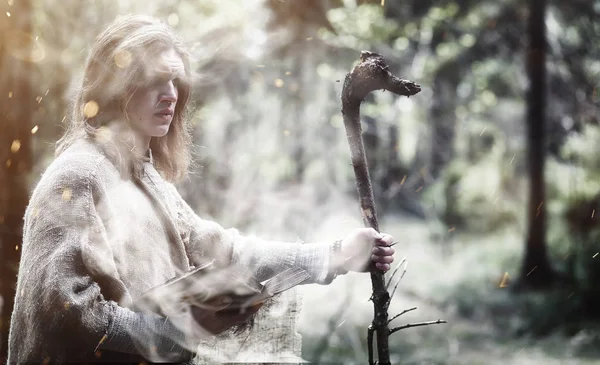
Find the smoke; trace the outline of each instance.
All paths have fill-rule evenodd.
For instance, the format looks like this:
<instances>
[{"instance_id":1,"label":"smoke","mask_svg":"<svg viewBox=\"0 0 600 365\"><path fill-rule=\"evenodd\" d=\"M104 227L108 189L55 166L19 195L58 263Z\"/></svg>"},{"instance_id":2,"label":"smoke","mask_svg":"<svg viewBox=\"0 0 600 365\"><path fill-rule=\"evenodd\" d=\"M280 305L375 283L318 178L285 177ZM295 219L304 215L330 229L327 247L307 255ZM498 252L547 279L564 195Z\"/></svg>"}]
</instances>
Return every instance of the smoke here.
<instances>
[{"instance_id":1,"label":"smoke","mask_svg":"<svg viewBox=\"0 0 600 365\"><path fill-rule=\"evenodd\" d=\"M296 28L268 27L273 16L261 0L183 2L176 9L134 2L108 6L103 19L110 20L108 13L147 13L166 19L190 44L195 74L193 110L190 116L195 128L197 170L178 188L202 218L215 220L225 227L237 227L244 234L291 242L330 242L343 237L354 228L362 226L358 205L352 195L355 190L347 143L340 115L339 95L344 72L330 64L347 64L346 60L334 58L328 46L317 39L315 29L300 31ZM235 361L272 362L297 361L301 351L301 337L299 333L299 314L323 310L318 306L302 307L302 296L325 303L324 288L313 285L281 294L257 314L255 327L240 334L228 331L216 337L194 324L189 307L172 305L179 292L165 294L158 308L177 328L195 341L180 344L198 352L198 359L207 362ZM141 217L128 215L126 206L135 206L147 212L153 209L132 184L124 183L106 193L121 206L99 207L113 253L99 252L89 261L110 273L113 263L134 260L138 266L129 273L121 273L123 278L144 272L143 282L163 282L155 268L168 266L169 251L162 247L153 247L151 253L146 250L150 242L127 241L126 238L165 234L159 226L137 225ZM160 341L160 328L156 328L153 343L148 343L148 336L133 332L141 349L150 349ZM130 285L132 298L123 298L121 305L130 306L150 287ZM350 285L343 292L354 290ZM172 276L184 274L173 271Z\"/></svg>"}]
</instances>

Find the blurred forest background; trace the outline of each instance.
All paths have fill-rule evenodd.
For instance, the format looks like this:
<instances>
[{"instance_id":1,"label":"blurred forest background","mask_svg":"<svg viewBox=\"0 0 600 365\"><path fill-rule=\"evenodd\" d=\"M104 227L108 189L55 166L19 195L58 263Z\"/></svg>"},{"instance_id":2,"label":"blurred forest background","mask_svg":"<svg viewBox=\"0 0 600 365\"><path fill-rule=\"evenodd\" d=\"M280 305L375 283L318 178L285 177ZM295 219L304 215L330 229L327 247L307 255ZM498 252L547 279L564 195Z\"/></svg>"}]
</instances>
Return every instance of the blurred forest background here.
<instances>
[{"instance_id":1,"label":"blurred forest background","mask_svg":"<svg viewBox=\"0 0 600 365\"><path fill-rule=\"evenodd\" d=\"M102 28L122 12L156 15L177 29L190 45L197 74L192 111L197 161L193 174L180 184L180 190L200 215L269 238L309 241L335 239L362 225L339 102L343 80L363 49L383 54L395 75L420 83L423 91L410 99L376 91L362 105L364 136L382 230L398 238L397 261L406 256L409 268L395 295L389 314L413 307L419 307L393 323L446 319L449 324L408 329L391 336L392 362L407 364L589 364L600 362L600 242L600 129L598 116L600 67L600 0L473 0L453 1L431 0L174 0L152 1L124 0L0 0L0 309L0 354L4 355L19 255L22 219L30 191L53 158L54 144L68 124L69 105L90 44ZM304 359L316 362L366 363L366 329L372 317L369 275L348 274L328 286L303 287L304 305L300 321Z\"/></svg>"}]
</instances>

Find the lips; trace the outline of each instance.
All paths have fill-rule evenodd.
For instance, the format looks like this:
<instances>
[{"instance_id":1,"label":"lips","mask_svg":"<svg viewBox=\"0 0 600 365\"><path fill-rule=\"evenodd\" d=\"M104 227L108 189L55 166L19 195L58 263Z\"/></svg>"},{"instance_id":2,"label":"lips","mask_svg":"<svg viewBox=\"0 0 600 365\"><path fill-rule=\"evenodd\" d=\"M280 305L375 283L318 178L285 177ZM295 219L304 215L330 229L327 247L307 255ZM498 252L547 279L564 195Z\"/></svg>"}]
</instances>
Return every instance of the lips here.
<instances>
[{"instance_id":1,"label":"lips","mask_svg":"<svg viewBox=\"0 0 600 365\"><path fill-rule=\"evenodd\" d=\"M163 116L171 116L171 118L174 114L174 110L170 109L163 109L156 113L156 115Z\"/></svg>"}]
</instances>

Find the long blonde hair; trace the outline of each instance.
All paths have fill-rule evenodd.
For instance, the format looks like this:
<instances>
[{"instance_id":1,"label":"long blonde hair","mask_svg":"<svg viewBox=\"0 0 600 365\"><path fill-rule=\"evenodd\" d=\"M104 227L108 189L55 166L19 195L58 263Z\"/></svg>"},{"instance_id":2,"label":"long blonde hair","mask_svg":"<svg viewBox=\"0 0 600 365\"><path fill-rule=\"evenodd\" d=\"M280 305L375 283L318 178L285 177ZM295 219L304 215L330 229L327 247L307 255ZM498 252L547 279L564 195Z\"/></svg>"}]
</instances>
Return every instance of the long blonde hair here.
<instances>
[{"instance_id":1,"label":"long blonde hair","mask_svg":"<svg viewBox=\"0 0 600 365\"><path fill-rule=\"evenodd\" d=\"M102 147L118 163L121 170L135 171L139 158L134 157L118 138L106 138L108 125L119 120L127 124L126 105L135 91L146 69L145 60L163 50L174 49L183 61L185 69L185 81L177 83L178 99L172 122L168 132L165 136L151 139L150 146L155 166L168 181L178 180L186 174L189 166L191 137L185 116L191 90L191 80L190 59L182 41L172 28L153 17L141 15L127 15L119 17L98 36L87 59L81 86L78 90L74 103L69 127L62 138L57 142L57 157L76 141L82 138L88 138Z\"/></svg>"}]
</instances>

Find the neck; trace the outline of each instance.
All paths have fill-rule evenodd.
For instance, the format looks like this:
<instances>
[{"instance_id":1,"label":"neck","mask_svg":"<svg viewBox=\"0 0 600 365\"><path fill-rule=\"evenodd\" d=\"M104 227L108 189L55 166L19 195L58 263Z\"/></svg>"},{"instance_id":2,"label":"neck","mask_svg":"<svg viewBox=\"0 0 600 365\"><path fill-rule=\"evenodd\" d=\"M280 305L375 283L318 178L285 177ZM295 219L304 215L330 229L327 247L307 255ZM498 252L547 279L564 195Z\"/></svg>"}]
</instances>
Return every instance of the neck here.
<instances>
[{"instance_id":1,"label":"neck","mask_svg":"<svg viewBox=\"0 0 600 365\"><path fill-rule=\"evenodd\" d=\"M133 131L134 143L134 149L136 154L138 154L142 156L148 156L148 152L150 147L150 142L151 138L136 131Z\"/></svg>"},{"instance_id":2,"label":"neck","mask_svg":"<svg viewBox=\"0 0 600 365\"><path fill-rule=\"evenodd\" d=\"M128 127L122 122L114 122L109 125L109 129L112 133L113 137L116 137L130 146L129 148L133 147L132 151L135 155L144 156L148 156L148 153L150 146L151 137L148 136L140 132Z\"/></svg>"}]
</instances>

